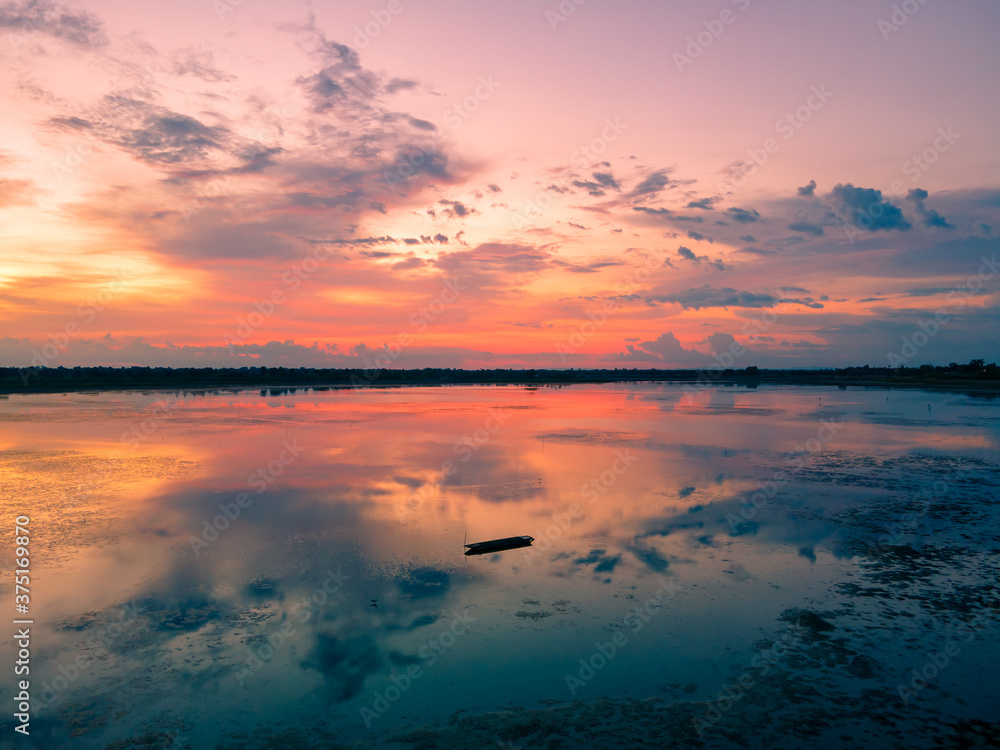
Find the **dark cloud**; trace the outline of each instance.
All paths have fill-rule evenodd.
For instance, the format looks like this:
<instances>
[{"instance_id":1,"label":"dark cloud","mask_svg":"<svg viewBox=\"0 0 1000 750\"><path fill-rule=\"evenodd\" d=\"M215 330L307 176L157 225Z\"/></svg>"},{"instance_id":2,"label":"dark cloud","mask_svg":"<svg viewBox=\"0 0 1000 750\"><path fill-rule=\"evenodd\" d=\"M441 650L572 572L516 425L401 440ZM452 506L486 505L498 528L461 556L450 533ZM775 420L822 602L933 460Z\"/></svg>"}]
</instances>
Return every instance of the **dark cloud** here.
<instances>
[{"instance_id":1,"label":"dark cloud","mask_svg":"<svg viewBox=\"0 0 1000 750\"><path fill-rule=\"evenodd\" d=\"M918 213L923 220L926 227L934 227L948 229L952 229L956 226L949 222L934 209L928 210L925 205L925 201L929 196L927 191L917 187L916 189L910 190L906 197L909 201L913 202Z\"/></svg>"},{"instance_id":2,"label":"dark cloud","mask_svg":"<svg viewBox=\"0 0 1000 750\"><path fill-rule=\"evenodd\" d=\"M813 308L823 308L822 304L814 301L808 297L802 299L792 298L779 298L767 293L754 293L726 287L717 289L707 285L701 287L688 289L677 293L649 296L647 302L660 303L664 302L680 304L683 308L696 310L716 307L769 308L781 303L791 303Z\"/></svg>"},{"instance_id":3,"label":"dark cloud","mask_svg":"<svg viewBox=\"0 0 1000 750\"><path fill-rule=\"evenodd\" d=\"M698 232L694 231L689 231L687 234L688 237L697 241L706 241L710 243L714 243L712 239Z\"/></svg>"},{"instance_id":4,"label":"dark cloud","mask_svg":"<svg viewBox=\"0 0 1000 750\"><path fill-rule=\"evenodd\" d=\"M493 289L519 285L519 275L538 273L553 266L549 253L529 246L497 243L487 243L468 250L460 250L440 256L434 261L434 265L450 277L458 279L461 284L471 289Z\"/></svg>"},{"instance_id":5,"label":"dark cloud","mask_svg":"<svg viewBox=\"0 0 1000 750\"><path fill-rule=\"evenodd\" d=\"M422 176L436 179L451 180L452 176L448 169L448 156L437 146L422 144L405 143L399 146L391 163L382 167L379 172L387 184L407 183ZM388 140L392 135L382 134L374 137ZM379 165L369 166L373 173Z\"/></svg>"},{"instance_id":6,"label":"dark cloud","mask_svg":"<svg viewBox=\"0 0 1000 750\"><path fill-rule=\"evenodd\" d=\"M349 238L331 238L319 240L320 239L300 238L309 244L325 244L349 246L355 245L366 246L385 244L396 244L400 241L390 236L383 236L381 237Z\"/></svg>"},{"instance_id":7,"label":"dark cloud","mask_svg":"<svg viewBox=\"0 0 1000 750\"><path fill-rule=\"evenodd\" d=\"M340 207L356 207L362 194L360 190L354 190L334 196L313 193L297 192L289 193L287 197L290 205L305 208L321 208L328 209Z\"/></svg>"},{"instance_id":8,"label":"dark cloud","mask_svg":"<svg viewBox=\"0 0 1000 750\"><path fill-rule=\"evenodd\" d=\"M418 129L430 131L437 131L437 126L428 121L408 116L404 116L410 125Z\"/></svg>"},{"instance_id":9,"label":"dark cloud","mask_svg":"<svg viewBox=\"0 0 1000 750\"><path fill-rule=\"evenodd\" d=\"M7 3L0 6L0 28L8 28L17 30L8 34L7 42L16 47L20 40L31 38L37 31L81 46L96 47L108 44L103 22L90 13L66 10L65 3L55 3L48 0L26 0L20 3Z\"/></svg>"},{"instance_id":10,"label":"dark cloud","mask_svg":"<svg viewBox=\"0 0 1000 750\"><path fill-rule=\"evenodd\" d=\"M317 632L315 643L303 662L302 666L308 669L314 669L323 675L327 689L332 691L337 700L346 700L352 698L360 692L369 676L381 670L384 663L384 658L371 633L360 634L345 638L321 632Z\"/></svg>"},{"instance_id":11,"label":"dark cloud","mask_svg":"<svg viewBox=\"0 0 1000 750\"><path fill-rule=\"evenodd\" d=\"M93 128L93 123L79 117L71 116L65 117L53 117L49 119L49 123L59 128L74 131L89 130Z\"/></svg>"},{"instance_id":12,"label":"dark cloud","mask_svg":"<svg viewBox=\"0 0 1000 750\"><path fill-rule=\"evenodd\" d=\"M759 221L760 215L757 211L752 209L748 210L736 207L727 209L727 215L734 220L740 223L753 223Z\"/></svg>"},{"instance_id":13,"label":"dark cloud","mask_svg":"<svg viewBox=\"0 0 1000 750\"><path fill-rule=\"evenodd\" d=\"M605 186L599 183L592 181L573 180L570 185L579 189L586 190L588 194L594 197L601 197L606 195Z\"/></svg>"},{"instance_id":14,"label":"dark cloud","mask_svg":"<svg viewBox=\"0 0 1000 750\"><path fill-rule=\"evenodd\" d=\"M426 260L416 257L411 257L392 265L392 269L396 272L400 272L422 267L428 264Z\"/></svg>"},{"instance_id":15,"label":"dark cloud","mask_svg":"<svg viewBox=\"0 0 1000 750\"><path fill-rule=\"evenodd\" d=\"M812 180L805 186L797 188L797 194L802 197L810 198L814 197L817 184L815 180Z\"/></svg>"},{"instance_id":16,"label":"dark cloud","mask_svg":"<svg viewBox=\"0 0 1000 750\"><path fill-rule=\"evenodd\" d=\"M727 269L721 259L714 260L706 256L698 256L690 249L684 246L679 246L676 252L677 256L683 260L692 262L698 265L705 264L719 271L723 271Z\"/></svg>"},{"instance_id":17,"label":"dark cloud","mask_svg":"<svg viewBox=\"0 0 1000 750\"><path fill-rule=\"evenodd\" d=\"M557 259L552 259L552 264L556 266L561 267L570 272L577 273L594 273L604 268L624 265L623 261L616 259L600 259L581 264Z\"/></svg>"},{"instance_id":18,"label":"dark cloud","mask_svg":"<svg viewBox=\"0 0 1000 750\"><path fill-rule=\"evenodd\" d=\"M732 288L726 287L717 290L706 284L705 286L665 295L650 296L648 301L678 303L684 308L697 310L705 308L718 307L726 308L731 307L759 308L772 307L778 302L777 298L769 294L757 294L745 291L738 291Z\"/></svg>"},{"instance_id":19,"label":"dark cloud","mask_svg":"<svg viewBox=\"0 0 1000 750\"><path fill-rule=\"evenodd\" d=\"M218 69L211 53L195 47L164 56L145 43L126 65L128 77L143 76L141 84L105 95L81 111L57 112L47 122L54 129L75 132L117 149L167 174L160 184L169 188L171 200L185 209L160 212L163 220L183 215L186 224L193 210L205 221L204 207L221 210L215 217L236 216L252 203L255 213L291 225L293 219L278 219L279 214L305 207L387 211L389 192L395 197L415 191L427 183L452 182L447 156L435 139L437 127L433 122L385 108L386 92L414 87L414 82L396 78L383 85L383 76L363 67L354 49L326 39L311 17L306 24L288 25L314 66L293 80L308 99L307 112L291 115L258 92L231 91L234 77ZM171 76L196 77L209 84L226 84L224 91L207 88L201 92L203 102L226 99L244 104L244 112L230 111L224 118L204 103L191 110L168 109L162 104L177 87ZM203 187L214 178L267 174L273 184L218 181L208 197ZM299 214L294 235L309 231L318 211ZM291 126L303 131L281 143L261 141L283 137Z\"/></svg>"},{"instance_id":20,"label":"dark cloud","mask_svg":"<svg viewBox=\"0 0 1000 750\"><path fill-rule=\"evenodd\" d=\"M448 207L441 212L450 218L459 218L478 213L474 208L471 208L458 201L442 199L438 203Z\"/></svg>"},{"instance_id":21,"label":"dark cloud","mask_svg":"<svg viewBox=\"0 0 1000 750\"><path fill-rule=\"evenodd\" d=\"M368 105L381 92L381 81L378 75L362 67L356 52L346 45L327 40L323 34L313 28L315 36L313 54L326 65L311 75L300 76L296 81L310 101L313 113L322 114L336 108L339 114L345 114L360 104L365 111Z\"/></svg>"},{"instance_id":22,"label":"dark cloud","mask_svg":"<svg viewBox=\"0 0 1000 750\"><path fill-rule=\"evenodd\" d=\"M793 231L810 234L817 236L821 236L825 233L823 227L806 221L797 221L789 224L788 228Z\"/></svg>"},{"instance_id":23,"label":"dark cloud","mask_svg":"<svg viewBox=\"0 0 1000 750\"><path fill-rule=\"evenodd\" d=\"M729 351L729 352L738 351L739 344L732 334L721 332L716 332L709 335L706 340L712 352L717 354Z\"/></svg>"},{"instance_id":24,"label":"dark cloud","mask_svg":"<svg viewBox=\"0 0 1000 750\"><path fill-rule=\"evenodd\" d=\"M653 208L642 206L633 207L633 211L644 213L661 219L665 223L681 222L698 223L703 223L703 218L699 216L689 216L676 214L668 209L662 208Z\"/></svg>"},{"instance_id":25,"label":"dark cloud","mask_svg":"<svg viewBox=\"0 0 1000 750\"><path fill-rule=\"evenodd\" d=\"M711 197L701 199L692 201L690 201L686 206L686 208L693 209L712 210L713 205L717 198Z\"/></svg>"},{"instance_id":26,"label":"dark cloud","mask_svg":"<svg viewBox=\"0 0 1000 750\"><path fill-rule=\"evenodd\" d=\"M597 182L606 187L612 188L617 191L621 190L620 184L616 180L611 173L594 172L593 177Z\"/></svg>"},{"instance_id":27,"label":"dark cloud","mask_svg":"<svg viewBox=\"0 0 1000 750\"><path fill-rule=\"evenodd\" d=\"M260 173L277 164L276 157L285 151L279 147L268 147L258 144L251 144L250 146L235 154L243 163L222 171L221 174L235 175Z\"/></svg>"},{"instance_id":28,"label":"dark cloud","mask_svg":"<svg viewBox=\"0 0 1000 750\"><path fill-rule=\"evenodd\" d=\"M671 179L667 176L669 170L661 169L651 174L640 182L629 192L628 197L632 198L653 196L660 192L671 184Z\"/></svg>"},{"instance_id":29,"label":"dark cloud","mask_svg":"<svg viewBox=\"0 0 1000 750\"><path fill-rule=\"evenodd\" d=\"M622 555L607 555L605 550L601 549L593 549L587 556L576 559L573 564L580 565L595 565L594 572L599 573L612 572L621 560Z\"/></svg>"},{"instance_id":30,"label":"dark cloud","mask_svg":"<svg viewBox=\"0 0 1000 750\"><path fill-rule=\"evenodd\" d=\"M188 48L178 52L175 58L170 62L170 69L175 75L195 77L208 82L213 83L234 81L236 77L221 70L215 64L213 53L207 49Z\"/></svg>"},{"instance_id":31,"label":"dark cloud","mask_svg":"<svg viewBox=\"0 0 1000 750\"><path fill-rule=\"evenodd\" d=\"M669 564L667 559L665 558L655 549L635 546L631 546L627 548L636 558L640 562L655 572L660 573L666 570Z\"/></svg>"},{"instance_id":32,"label":"dark cloud","mask_svg":"<svg viewBox=\"0 0 1000 750\"><path fill-rule=\"evenodd\" d=\"M118 148L151 165L178 167L202 165L210 155L225 153L233 135L227 127L207 125L194 117L173 111L140 99L115 94L104 97L102 104L93 117L54 117L49 122L60 128L91 132L102 141ZM248 153L251 159L270 158L273 152Z\"/></svg>"},{"instance_id":33,"label":"dark cloud","mask_svg":"<svg viewBox=\"0 0 1000 750\"><path fill-rule=\"evenodd\" d=\"M831 199L839 213L862 229L870 231L889 230L908 230L912 227L906 220L901 210L883 199L881 191L876 189L856 187L850 183L844 184L837 183L831 194Z\"/></svg>"},{"instance_id":34,"label":"dark cloud","mask_svg":"<svg viewBox=\"0 0 1000 750\"><path fill-rule=\"evenodd\" d=\"M410 90L416 88L417 84L416 81L395 77L386 82L384 89L387 94L393 94L402 90Z\"/></svg>"},{"instance_id":35,"label":"dark cloud","mask_svg":"<svg viewBox=\"0 0 1000 750\"><path fill-rule=\"evenodd\" d=\"M593 180L575 180L570 183L575 188L586 190L588 194L594 197L603 197L608 189L620 192L621 186L610 172L592 172Z\"/></svg>"},{"instance_id":36,"label":"dark cloud","mask_svg":"<svg viewBox=\"0 0 1000 750\"><path fill-rule=\"evenodd\" d=\"M665 332L652 341L647 341L636 344L626 344L626 352L614 354L607 358L611 361L639 361L668 363L676 365L703 365L709 358L704 354L695 350L686 350L672 332Z\"/></svg>"}]
</instances>

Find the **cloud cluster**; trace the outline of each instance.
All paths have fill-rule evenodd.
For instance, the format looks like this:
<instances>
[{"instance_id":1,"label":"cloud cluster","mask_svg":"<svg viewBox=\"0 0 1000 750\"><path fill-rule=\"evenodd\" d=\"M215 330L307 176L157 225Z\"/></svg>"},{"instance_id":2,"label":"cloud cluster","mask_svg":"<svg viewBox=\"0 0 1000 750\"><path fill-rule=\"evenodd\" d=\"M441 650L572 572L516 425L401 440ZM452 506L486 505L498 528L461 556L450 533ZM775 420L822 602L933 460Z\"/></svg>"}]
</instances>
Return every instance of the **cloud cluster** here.
<instances>
[{"instance_id":1,"label":"cloud cluster","mask_svg":"<svg viewBox=\"0 0 1000 750\"><path fill-rule=\"evenodd\" d=\"M901 210L891 203L883 199L881 190L856 187L850 183L836 185L831 194L831 199L837 211L847 220L868 231L893 230L905 231L910 229L911 225L905 218Z\"/></svg>"}]
</instances>

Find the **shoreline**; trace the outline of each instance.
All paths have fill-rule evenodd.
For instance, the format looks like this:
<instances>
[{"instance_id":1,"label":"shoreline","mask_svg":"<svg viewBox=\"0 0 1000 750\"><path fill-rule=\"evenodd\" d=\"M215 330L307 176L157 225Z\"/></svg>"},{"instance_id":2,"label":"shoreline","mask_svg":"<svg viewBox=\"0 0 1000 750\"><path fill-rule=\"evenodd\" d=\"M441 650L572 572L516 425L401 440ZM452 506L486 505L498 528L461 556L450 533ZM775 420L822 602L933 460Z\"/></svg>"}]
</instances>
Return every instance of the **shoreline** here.
<instances>
[{"instance_id":1,"label":"shoreline","mask_svg":"<svg viewBox=\"0 0 1000 750\"><path fill-rule=\"evenodd\" d=\"M661 376L638 375L630 377L610 372L607 377L590 377L575 379L544 377L516 377L499 380L483 378L466 380L441 379L420 381L397 378L376 378L368 382L347 383L323 380L291 380L283 382L240 382L234 379L200 380L181 382L57 384L19 387L0 386L0 398L13 395L159 391L168 392L184 391L199 392L218 390L245 391L251 390L282 391L303 389L334 390L421 387L491 386L502 387L564 386L623 383L658 383L674 385L687 385L697 392L723 387L755 388L762 385L785 386L807 386L848 388L911 389L1000 396L1000 380L960 380L952 382L937 379L922 381L887 378L848 378L831 375L812 377L770 375L744 376L736 375L707 380L696 373L692 376L665 375Z\"/></svg>"}]
</instances>

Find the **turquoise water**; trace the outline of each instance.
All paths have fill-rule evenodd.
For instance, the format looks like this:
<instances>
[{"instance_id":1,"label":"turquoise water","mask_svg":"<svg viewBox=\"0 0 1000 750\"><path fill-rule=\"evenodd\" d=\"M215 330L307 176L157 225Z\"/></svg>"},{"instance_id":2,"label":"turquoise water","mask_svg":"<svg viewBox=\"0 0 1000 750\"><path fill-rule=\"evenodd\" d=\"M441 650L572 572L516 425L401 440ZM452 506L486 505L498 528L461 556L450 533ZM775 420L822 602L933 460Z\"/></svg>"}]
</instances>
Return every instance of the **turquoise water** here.
<instances>
[{"instance_id":1,"label":"turquoise water","mask_svg":"<svg viewBox=\"0 0 1000 750\"><path fill-rule=\"evenodd\" d=\"M14 395L0 403L4 519L28 515L31 529L32 738L18 747L662 747L666 746L919 747L996 729L1000 703L993 667L997 662L997 579L1000 400L946 393L805 387L711 388L692 393L671 385L632 384L552 388L486 387ZM525 534L536 537L531 547L467 559L462 543ZM13 540L0 553L5 571L0 597L13 610ZM3 668L0 689L8 702L15 693L12 668ZM4 639L12 666L13 638Z\"/></svg>"}]
</instances>

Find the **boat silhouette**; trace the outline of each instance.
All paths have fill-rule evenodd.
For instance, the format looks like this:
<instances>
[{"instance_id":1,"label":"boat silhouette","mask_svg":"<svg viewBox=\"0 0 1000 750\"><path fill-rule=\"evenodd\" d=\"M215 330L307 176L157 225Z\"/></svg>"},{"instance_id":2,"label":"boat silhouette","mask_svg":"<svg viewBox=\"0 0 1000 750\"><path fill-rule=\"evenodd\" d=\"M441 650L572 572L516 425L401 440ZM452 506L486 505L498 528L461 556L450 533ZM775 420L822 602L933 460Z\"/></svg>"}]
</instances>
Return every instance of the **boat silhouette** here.
<instances>
[{"instance_id":1,"label":"boat silhouette","mask_svg":"<svg viewBox=\"0 0 1000 750\"><path fill-rule=\"evenodd\" d=\"M467 556L483 554L502 551L530 546L533 541L533 537L529 536L516 536L506 538L465 544L466 550L464 554Z\"/></svg>"}]
</instances>

